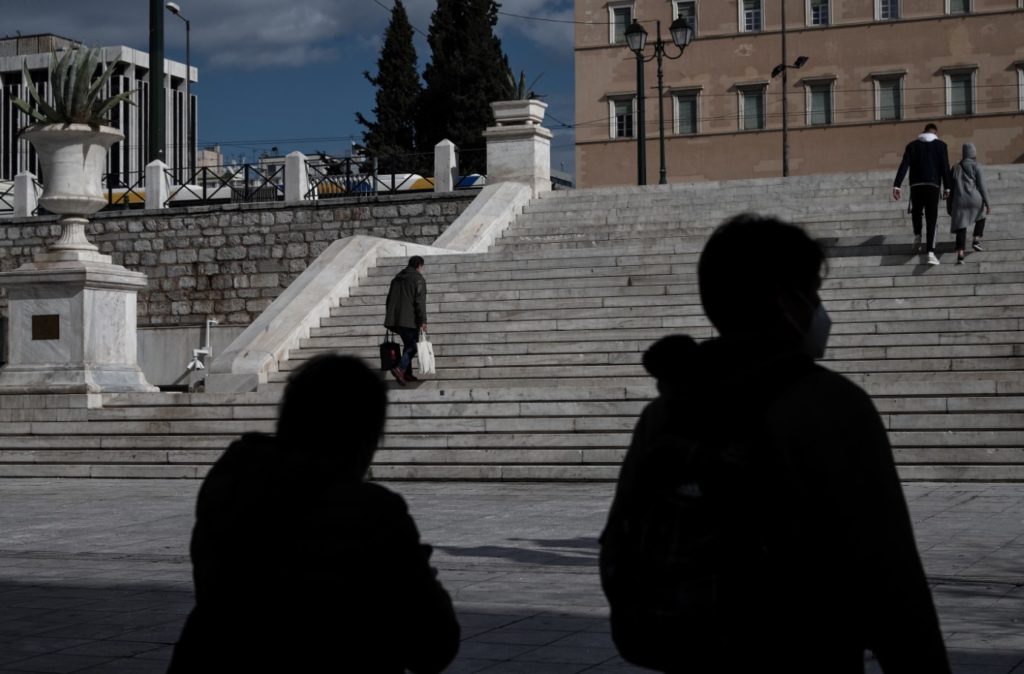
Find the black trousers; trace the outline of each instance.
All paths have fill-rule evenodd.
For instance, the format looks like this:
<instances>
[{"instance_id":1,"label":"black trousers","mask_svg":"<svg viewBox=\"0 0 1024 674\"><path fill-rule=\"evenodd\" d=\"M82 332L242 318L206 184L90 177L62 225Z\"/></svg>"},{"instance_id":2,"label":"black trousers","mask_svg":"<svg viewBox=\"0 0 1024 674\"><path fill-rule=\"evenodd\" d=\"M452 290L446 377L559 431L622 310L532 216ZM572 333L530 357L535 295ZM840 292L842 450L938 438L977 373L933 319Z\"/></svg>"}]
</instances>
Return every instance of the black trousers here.
<instances>
[{"instance_id":1,"label":"black trousers","mask_svg":"<svg viewBox=\"0 0 1024 674\"><path fill-rule=\"evenodd\" d=\"M964 250L966 243L966 235L967 231L966 228L956 231L956 250ZM973 236L976 240L983 236L986 220L984 218L975 222Z\"/></svg>"},{"instance_id":2,"label":"black trousers","mask_svg":"<svg viewBox=\"0 0 1024 674\"><path fill-rule=\"evenodd\" d=\"M418 340L419 330L416 328L407 328L399 327L394 329L403 342L403 353L398 368L407 374L412 373L412 358L418 354Z\"/></svg>"},{"instance_id":3,"label":"black trousers","mask_svg":"<svg viewBox=\"0 0 1024 674\"><path fill-rule=\"evenodd\" d=\"M938 212L938 206L941 195L940 188L932 185L916 185L911 187L911 210L913 229L915 236L922 236L922 215L927 225L927 252L935 252L935 240Z\"/></svg>"}]
</instances>

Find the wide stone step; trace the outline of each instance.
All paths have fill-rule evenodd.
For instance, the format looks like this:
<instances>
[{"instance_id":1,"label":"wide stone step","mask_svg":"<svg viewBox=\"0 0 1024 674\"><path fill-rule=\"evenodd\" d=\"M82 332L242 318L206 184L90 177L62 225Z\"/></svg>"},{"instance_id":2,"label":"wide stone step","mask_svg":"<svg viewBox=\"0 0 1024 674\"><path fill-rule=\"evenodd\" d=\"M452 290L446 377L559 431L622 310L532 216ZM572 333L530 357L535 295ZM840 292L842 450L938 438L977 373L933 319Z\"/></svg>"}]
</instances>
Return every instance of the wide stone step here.
<instances>
[{"instance_id":1,"label":"wide stone step","mask_svg":"<svg viewBox=\"0 0 1024 674\"><path fill-rule=\"evenodd\" d=\"M670 317L692 317L700 319L692 325L707 326L701 307L696 304L652 304L648 305L553 309L530 309L499 311L437 311L428 315L433 330L443 335L449 324L474 323L491 326L493 330L516 329L503 324L515 322L528 322L540 320L603 319L609 320L643 318L656 319ZM870 322L889 322L897 319L905 321L922 320L1023 318L1024 304L997 306L977 306L976 302L965 306L945 308L938 306L915 309L872 308L859 310L845 310L830 303L827 308L834 323L851 324ZM342 309L332 309L330 318L322 319L322 327L342 327L370 326L379 333L383 320L380 312L352 314Z\"/></svg>"},{"instance_id":2,"label":"wide stone step","mask_svg":"<svg viewBox=\"0 0 1024 674\"><path fill-rule=\"evenodd\" d=\"M534 361L568 359L572 362L586 363L609 362L613 359L625 362L638 362L651 343L635 340L596 342L545 342L498 344L454 344L438 345L435 355L448 367L464 366L471 363L494 365L501 360L519 359L518 363L525 363L527 358ZM1024 356L1024 344L1008 340L1004 343L960 344L899 346L847 347L839 346L843 340L838 340L836 344L830 342L825 362L860 360L874 360L1012 358ZM309 340L308 345L290 355L289 361L296 361L293 365L282 364L283 371L293 369L308 359L323 353L334 353L353 356L372 362L377 356L377 348L373 346L345 346L335 343L340 340ZM253 416L242 418L263 418L256 413L242 412Z\"/></svg>"},{"instance_id":3,"label":"wide stone step","mask_svg":"<svg viewBox=\"0 0 1024 674\"><path fill-rule=\"evenodd\" d=\"M580 297L521 299L506 299L427 302L428 316L455 314L465 312L526 312L531 311L604 309L618 307L674 306L680 308L691 307L700 312L700 298L695 294L680 294L667 299L664 295L648 295L625 297ZM934 309L954 311L960 308L1003 307L1024 306L1024 294L1006 295L969 295L866 299L840 299L830 297L823 293L830 313L843 311L876 310L893 311ZM331 310L331 316L366 317L382 320L383 308L380 303L367 301L356 303L346 301L354 298L345 298L339 307Z\"/></svg>"},{"instance_id":4,"label":"wide stone step","mask_svg":"<svg viewBox=\"0 0 1024 674\"><path fill-rule=\"evenodd\" d=\"M480 274L455 277L450 281L434 281L428 283L428 293L446 293L550 289L555 288L608 288L647 285L696 285L697 281L694 265L679 265L677 269L668 265L621 268L618 274L593 274L581 269L536 271L522 275L505 272L487 276ZM831 270L824 282L825 288L850 287L871 287L974 283L1024 283L1024 261L987 263L964 265L947 264L935 266L928 266L916 260L908 260L907 264L878 267L868 265L855 267L837 267ZM382 282L375 283L371 281L351 291L356 296L374 295L380 297L386 297L387 284Z\"/></svg>"},{"instance_id":5,"label":"wide stone step","mask_svg":"<svg viewBox=\"0 0 1024 674\"><path fill-rule=\"evenodd\" d=\"M695 270L699 257L699 252L681 253L666 253L652 252L646 255L595 256L564 261L553 258L521 261L510 260L476 263L432 265L428 273L429 283L447 283L458 281L579 276L605 274L612 275L650 273L680 273ZM863 247L850 247L841 251L830 249L829 271L851 267L883 267L922 264L921 256L911 252L911 243L888 246L873 246L870 252ZM967 256L967 264L1005 262L1020 263L1024 255L1024 238L1011 242L1013 249L1002 248L982 253L970 252ZM378 267L362 280L360 285L364 287L388 285L400 267ZM943 247L939 252L954 252L951 244ZM857 251L857 255L839 255L839 253Z\"/></svg>"},{"instance_id":6,"label":"wide stone step","mask_svg":"<svg viewBox=\"0 0 1024 674\"><path fill-rule=\"evenodd\" d=\"M969 330L940 333L931 332L844 334L830 335L829 348L848 347L905 347L941 345L1012 344L1024 341L1024 331L1005 331L992 333ZM529 332L519 333L505 332L501 333L456 333L445 336L443 342L437 341L437 348L443 349L450 345L469 344L488 346L537 343L577 345L579 338L574 339L574 333L564 333L557 342L551 332ZM586 341L607 341L616 344L623 342L637 341L645 348L656 340L669 334L687 334L699 341L714 336L710 328L696 328L683 330L672 330L643 328L625 331L615 330L587 331ZM317 343L332 349L373 348L380 342L382 335L346 336L315 335L314 339L331 340Z\"/></svg>"},{"instance_id":7,"label":"wide stone step","mask_svg":"<svg viewBox=\"0 0 1024 674\"><path fill-rule=\"evenodd\" d=\"M492 248L491 252L471 255L425 255L429 274L442 270L479 271L482 264L484 270L494 263L521 262L527 265L548 266L550 261L572 267L587 263L573 262L577 258L632 256L636 255L700 253L706 241L707 236L671 237L651 241L575 248L516 247L505 249ZM864 236L832 237L818 239L831 250L838 248L843 254L856 255L863 249L878 255L883 249L895 248L903 252L912 242L913 238L908 221L905 227ZM1008 227L990 224L984 241L993 249L1019 249L1024 243L1024 231L1017 227ZM407 258L383 257L378 259L378 266L387 272L371 270L371 275L392 275L407 264ZM947 234L947 229L940 229L940 234ZM496 242L499 248L504 240L500 239Z\"/></svg>"}]
</instances>

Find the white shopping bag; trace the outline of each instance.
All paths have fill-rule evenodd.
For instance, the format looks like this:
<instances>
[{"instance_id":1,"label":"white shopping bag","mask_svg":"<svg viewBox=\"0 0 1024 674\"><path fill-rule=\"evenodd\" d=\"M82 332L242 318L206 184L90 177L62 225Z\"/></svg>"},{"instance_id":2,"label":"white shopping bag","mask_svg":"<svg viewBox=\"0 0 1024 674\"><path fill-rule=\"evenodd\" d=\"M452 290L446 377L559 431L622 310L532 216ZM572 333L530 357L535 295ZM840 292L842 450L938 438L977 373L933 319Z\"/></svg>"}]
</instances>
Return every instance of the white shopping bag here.
<instances>
[{"instance_id":1,"label":"white shopping bag","mask_svg":"<svg viewBox=\"0 0 1024 674\"><path fill-rule=\"evenodd\" d=\"M419 370L420 374L436 374L434 350L431 343L427 338L425 333L421 332L417 346L417 356L419 364Z\"/></svg>"}]
</instances>

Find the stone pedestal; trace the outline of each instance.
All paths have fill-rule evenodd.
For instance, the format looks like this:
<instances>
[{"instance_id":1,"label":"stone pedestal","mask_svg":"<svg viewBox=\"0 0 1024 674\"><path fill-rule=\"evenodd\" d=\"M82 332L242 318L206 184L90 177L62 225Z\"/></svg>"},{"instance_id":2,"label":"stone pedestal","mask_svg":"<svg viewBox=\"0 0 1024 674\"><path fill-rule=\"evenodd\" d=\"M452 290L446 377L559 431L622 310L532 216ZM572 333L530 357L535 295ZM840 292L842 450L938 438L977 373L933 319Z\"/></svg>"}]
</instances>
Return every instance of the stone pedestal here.
<instances>
[{"instance_id":1,"label":"stone pedestal","mask_svg":"<svg viewBox=\"0 0 1024 674\"><path fill-rule=\"evenodd\" d=\"M146 276L111 263L110 257L93 250L58 248L59 244L13 272L0 273L0 285L7 290L9 319L8 362L0 371L0 393L57 394L156 391L146 380L137 363L136 308L137 290L146 286ZM66 233L77 228L75 224L64 228Z\"/></svg>"},{"instance_id":2,"label":"stone pedestal","mask_svg":"<svg viewBox=\"0 0 1024 674\"><path fill-rule=\"evenodd\" d=\"M22 134L38 150L46 183L39 203L52 212L61 214L62 236L46 251L16 270L0 274L0 286L7 290L9 323L7 364L0 371L0 393L57 394L156 391L146 380L137 363L136 305L138 289L146 286L146 275L113 264L110 256L102 254L85 236L87 217L107 204L100 181L109 146L124 137L117 129L73 124L32 126Z\"/></svg>"},{"instance_id":3,"label":"stone pedestal","mask_svg":"<svg viewBox=\"0 0 1024 674\"><path fill-rule=\"evenodd\" d=\"M532 186L534 195L551 189L550 174L550 144L552 132L540 125L547 105L540 101L529 100L525 101L509 101L492 103L497 126L487 128L484 133L487 149L487 184L507 181L527 183Z\"/></svg>"}]
</instances>

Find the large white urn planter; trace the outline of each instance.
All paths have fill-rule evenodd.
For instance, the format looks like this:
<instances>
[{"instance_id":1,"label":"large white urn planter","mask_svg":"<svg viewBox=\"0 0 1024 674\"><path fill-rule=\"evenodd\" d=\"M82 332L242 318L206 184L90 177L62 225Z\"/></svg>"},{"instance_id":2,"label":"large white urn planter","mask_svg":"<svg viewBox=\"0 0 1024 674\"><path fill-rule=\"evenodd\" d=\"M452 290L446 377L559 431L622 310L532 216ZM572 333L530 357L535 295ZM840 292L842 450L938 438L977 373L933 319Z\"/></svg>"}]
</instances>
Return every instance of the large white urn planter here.
<instances>
[{"instance_id":1,"label":"large white urn planter","mask_svg":"<svg viewBox=\"0 0 1024 674\"><path fill-rule=\"evenodd\" d=\"M115 264L85 237L86 219L107 204L101 183L109 147L124 137L117 129L76 124L53 124L32 126L21 135L32 143L40 157L44 189L39 201L44 208L59 215L62 236L46 250L16 270L0 274L0 283L8 294L9 334L8 362L0 372L0 394L67 394L154 391L137 365L137 291L147 285L146 275Z\"/></svg>"},{"instance_id":2,"label":"large white urn planter","mask_svg":"<svg viewBox=\"0 0 1024 674\"><path fill-rule=\"evenodd\" d=\"M116 128L103 126L93 127L83 124L32 125L21 136L31 142L38 152L42 166L42 181L45 188L38 202L50 212L58 214L62 230L61 238L50 247L50 251L97 251L96 247L87 241L84 229L88 217L104 207L108 203L101 186L109 147L124 137Z\"/></svg>"},{"instance_id":3,"label":"large white urn planter","mask_svg":"<svg viewBox=\"0 0 1024 674\"><path fill-rule=\"evenodd\" d=\"M548 104L536 99L523 99L521 100L514 100L493 102L491 105L495 120L497 126L520 125L540 125L543 121Z\"/></svg>"}]
</instances>

